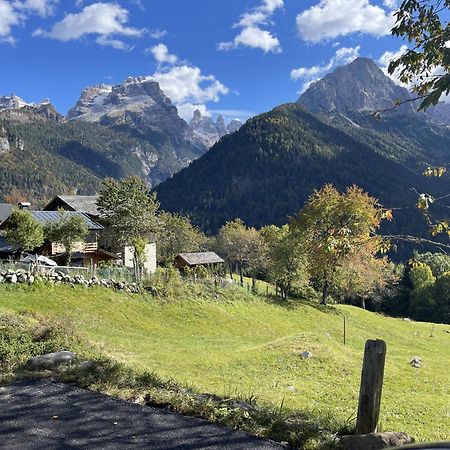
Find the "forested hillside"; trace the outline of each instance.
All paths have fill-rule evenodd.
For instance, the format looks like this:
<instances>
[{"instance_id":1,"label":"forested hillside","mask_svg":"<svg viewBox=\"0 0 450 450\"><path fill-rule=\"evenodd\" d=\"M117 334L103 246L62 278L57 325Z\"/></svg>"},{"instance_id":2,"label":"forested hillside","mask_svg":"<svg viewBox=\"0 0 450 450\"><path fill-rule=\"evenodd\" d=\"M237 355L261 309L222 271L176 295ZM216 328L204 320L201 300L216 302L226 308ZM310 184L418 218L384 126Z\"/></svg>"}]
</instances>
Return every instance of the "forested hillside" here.
<instances>
[{"instance_id":1,"label":"forested hillside","mask_svg":"<svg viewBox=\"0 0 450 450\"><path fill-rule=\"evenodd\" d=\"M450 145L450 131L446 128L432 125L418 115L386 115L377 121L371 114L354 112L350 117L333 113L314 116L298 104L287 104L252 119L233 135L224 138L205 155L156 188L163 209L189 214L197 225L209 232L214 232L226 221L240 216L247 224L259 227L269 223L284 224L289 216L298 212L311 192L326 183L333 183L341 190L356 183L387 207L405 208L394 212L395 219L385 230L412 234L425 233L425 221L414 206L417 201L417 192L428 192L437 195L449 193L450 187L449 179L428 179L421 174L428 164L441 164L447 162Z\"/></svg>"},{"instance_id":2,"label":"forested hillside","mask_svg":"<svg viewBox=\"0 0 450 450\"><path fill-rule=\"evenodd\" d=\"M58 193L92 194L98 191L102 179L106 177L120 178L131 175L139 175L153 186L178 170L186 163L199 156L193 146L184 147L164 136L155 133L151 136L140 136L130 130L117 128L111 129L98 124L79 121L54 120L43 117L32 110L21 109L13 111L4 111L0 115L0 198L16 190L34 202L47 199Z\"/></svg>"}]
</instances>

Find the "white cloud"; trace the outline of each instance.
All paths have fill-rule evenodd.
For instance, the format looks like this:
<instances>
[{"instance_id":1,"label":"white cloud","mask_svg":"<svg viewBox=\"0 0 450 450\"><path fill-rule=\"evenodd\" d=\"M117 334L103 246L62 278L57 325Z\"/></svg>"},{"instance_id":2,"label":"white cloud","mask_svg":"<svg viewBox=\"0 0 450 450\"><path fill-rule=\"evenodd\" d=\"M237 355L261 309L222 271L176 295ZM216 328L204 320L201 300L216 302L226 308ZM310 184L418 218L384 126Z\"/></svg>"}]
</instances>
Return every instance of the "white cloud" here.
<instances>
[{"instance_id":1,"label":"white cloud","mask_svg":"<svg viewBox=\"0 0 450 450\"><path fill-rule=\"evenodd\" d=\"M178 62L178 57L169 53L168 47L165 44L161 43L148 49L147 52L152 54L155 59L159 65L166 64L174 65Z\"/></svg>"},{"instance_id":2,"label":"white cloud","mask_svg":"<svg viewBox=\"0 0 450 450\"><path fill-rule=\"evenodd\" d=\"M395 21L393 14L376 5L371 4L369 0L320 0L319 3L304 11L299 14L296 19L299 36L304 40L310 42L315 43L358 32L375 36L381 36L389 34L390 30L393 26Z\"/></svg>"},{"instance_id":3,"label":"white cloud","mask_svg":"<svg viewBox=\"0 0 450 450\"><path fill-rule=\"evenodd\" d=\"M360 46L355 47L343 47L337 50L331 59L326 63L322 65L317 65L309 67L302 67L292 70L290 75L292 80L297 80L302 79L304 83L301 89L301 93L308 88L311 83L318 80L331 70L338 66L350 63L359 56Z\"/></svg>"},{"instance_id":4,"label":"white cloud","mask_svg":"<svg viewBox=\"0 0 450 450\"><path fill-rule=\"evenodd\" d=\"M154 29L156 30L151 30L149 33L150 37L154 39L160 39L168 34L169 33L165 30L164 30Z\"/></svg>"},{"instance_id":5,"label":"white cloud","mask_svg":"<svg viewBox=\"0 0 450 450\"><path fill-rule=\"evenodd\" d=\"M171 55L166 45L159 44L149 49L159 66L157 71L153 74L151 78L158 82L162 90L172 101L177 106L180 116L187 121L191 119L195 109L199 109L203 115L207 113L206 103L211 102L218 102L221 96L229 93L229 89L212 75L204 75L200 68L193 66L181 61L176 55Z\"/></svg>"},{"instance_id":6,"label":"white cloud","mask_svg":"<svg viewBox=\"0 0 450 450\"><path fill-rule=\"evenodd\" d=\"M398 9L401 2L401 0L383 0L383 2L384 6L392 10L394 10Z\"/></svg>"},{"instance_id":7,"label":"white cloud","mask_svg":"<svg viewBox=\"0 0 450 450\"><path fill-rule=\"evenodd\" d=\"M96 39L96 43L103 46L110 46L116 49L121 50L131 50L132 48L121 40L112 38L107 35L101 35Z\"/></svg>"},{"instance_id":8,"label":"white cloud","mask_svg":"<svg viewBox=\"0 0 450 450\"><path fill-rule=\"evenodd\" d=\"M46 17L54 14L56 7L60 0L28 0L22 1L16 0L13 5L18 9L30 12L35 13L43 17Z\"/></svg>"},{"instance_id":9,"label":"white cloud","mask_svg":"<svg viewBox=\"0 0 450 450\"><path fill-rule=\"evenodd\" d=\"M390 62L398 58L404 54L408 49L407 45L403 45L396 51L385 51L377 61L378 64L386 75L390 76L396 83L400 84L398 77L399 73L397 69L391 76L388 72L388 67Z\"/></svg>"},{"instance_id":10,"label":"white cloud","mask_svg":"<svg viewBox=\"0 0 450 450\"><path fill-rule=\"evenodd\" d=\"M68 14L59 22L55 23L50 31L46 31L39 29L34 32L32 36L39 36L51 38L65 42L79 39L86 35L94 34L99 35L96 42L102 45L110 45L114 47L124 49L129 47L113 36L140 37L146 31L126 26L129 14L128 10L114 3L103 3L99 2L87 6L79 13L74 13Z\"/></svg>"},{"instance_id":11,"label":"white cloud","mask_svg":"<svg viewBox=\"0 0 450 450\"><path fill-rule=\"evenodd\" d=\"M223 42L218 45L219 50L229 50L237 47L241 45L244 46L257 49L258 48L264 51L265 53L270 52L276 53L281 51L280 41L268 31L255 26L244 28L235 38L233 42Z\"/></svg>"},{"instance_id":12,"label":"white cloud","mask_svg":"<svg viewBox=\"0 0 450 450\"><path fill-rule=\"evenodd\" d=\"M277 53L281 52L281 45L279 39L269 31L260 27L269 24L271 17L276 10L284 6L284 0L263 0L261 5L242 15L239 20L234 26L234 28L242 28L241 32L231 41L223 42L219 43L218 50L229 50L241 46L260 49L266 53L270 52Z\"/></svg>"},{"instance_id":13,"label":"white cloud","mask_svg":"<svg viewBox=\"0 0 450 450\"><path fill-rule=\"evenodd\" d=\"M161 88L172 100L175 104L190 102L198 104L211 101L218 102L221 95L228 94L229 89L219 81L212 75L203 75L200 68L185 65L173 67L170 70L157 72L151 77L159 83Z\"/></svg>"},{"instance_id":14,"label":"white cloud","mask_svg":"<svg viewBox=\"0 0 450 450\"><path fill-rule=\"evenodd\" d=\"M15 44L15 41L11 34L12 27L18 25L22 22L23 17L15 10L9 2L4 0L0 0L0 42L7 42L11 44Z\"/></svg>"}]
</instances>

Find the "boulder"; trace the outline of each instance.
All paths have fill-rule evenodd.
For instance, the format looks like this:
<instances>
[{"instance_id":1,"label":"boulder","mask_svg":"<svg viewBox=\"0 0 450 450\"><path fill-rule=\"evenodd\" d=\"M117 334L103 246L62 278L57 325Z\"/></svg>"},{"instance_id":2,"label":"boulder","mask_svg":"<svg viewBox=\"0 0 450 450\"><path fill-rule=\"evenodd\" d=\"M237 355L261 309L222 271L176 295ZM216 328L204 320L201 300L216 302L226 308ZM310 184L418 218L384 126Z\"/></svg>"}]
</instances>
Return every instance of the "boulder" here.
<instances>
[{"instance_id":1,"label":"boulder","mask_svg":"<svg viewBox=\"0 0 450 450\"><path fill-rule=\"evenodd\" d=\"M31 358L28 362L29 365L34 368L50 368L62 364L70 364L74 361L75 357L75 353L68 351L62 351L36 356Z\"/></svg>"},{"instance_id":2,"label":"boulder","mask_svg":"<svg viewBox=\"0 0 450 450\"><path fill-rule=\"evenodd\" d=\"M306 351L302 352L300 356L305 359L309 358L313 356L311 352L309 351Z\"/></svg>"},{"instance_id":3,"label":"boulder","mask_svg":"<svg viewBox=\"0 0 450 450\"><path fill-rule=\"evenodd\" d=\"M383 433L373 433L362 435L348 435L341 438L345 450L377 450L409 444L414 442L415 439L405 433L397 432L385 432Z\"/></svg>"}]
</instances>

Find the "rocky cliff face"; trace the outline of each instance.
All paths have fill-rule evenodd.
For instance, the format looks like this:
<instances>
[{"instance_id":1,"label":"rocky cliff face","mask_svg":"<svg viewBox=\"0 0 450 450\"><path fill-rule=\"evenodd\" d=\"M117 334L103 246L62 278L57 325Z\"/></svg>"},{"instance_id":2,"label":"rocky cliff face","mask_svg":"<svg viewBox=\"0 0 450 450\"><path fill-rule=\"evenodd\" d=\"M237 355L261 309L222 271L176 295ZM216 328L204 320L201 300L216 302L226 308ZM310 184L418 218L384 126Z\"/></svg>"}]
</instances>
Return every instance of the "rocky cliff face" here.
<instances>
[{"instance_id":1,"label":"rocky cliff face","mask_svg":"<svg viewBox=\"0 0 450 450\"><path fill-rule=\"evenodd\" d=\"M0 110L17 109L26 106L32 105L26 102L21 98L12 93L10 96L0 96Z\"/></svg>"},{"instance_id":2,"label":"rocky cliff face","mask_svg":"<svg viewBox=\"0 0 450 450\"><path fill-rule=\"evenodd\" d=\"M179 117L177 109L163 92L156 81L146 77L130 77L122 83L114 86L102 84L84 89L77 103L68 113L68 119L73 120L81 120L91 122L97 122L108 127L119 126L125 126L131 128L143 134L155 132L177 139L188 139L192 137L189 127L185 121Z\"/></svg>"},{"instance_id":3,"label":"rocky cliff face","mask_svg":"<svg viewBox=\"0 0 450 450\"><path fill-rule=\"evenodd\" d=\"M334 71L311 85L301 96L298 101L311 112L334 111L344 114L349 111L376 111L391 108L397 100L403 101L410 99L411 95L408 90L398 85L391 79L385 75L375 62L367 58L358 58L349 64L339 67ZM414 107L410 102L399 107L398 111L405 112L414 112Z\"/></svg>"},{"instance_id":4,"label":"rocky cliff face","mask_svg":"<svg viewBox=\"0 0 450 450\"><path fill-rule=\"evenodd\" d=\"M218 116L215 123L209 116L203 116L199 110L195 110L193 118L190 123L190 127L196 140L209 148L213 146L220 138L239 129L243 124L238 120L232 120L227 127L223 116Z\"/></svg>"},{"instance_id":5,"label":"rocky cliff face","mask_svg":"<svg viewBox=\"0 0 450 450\"><path fill-rule=\"evenodd\" d=\"M20 117L22 116L28 118L35 115L43 117L47 119L61 123L66 120L62 115L58 113L48 99L46 99L37 104L27 102L13 93L9 96L0 96L0 113L12 116Z\"/></svg>"},{"instance_id":6,"label":"rocky cliff face","mask_svg":"<svg viewBox=\"0 0 450 450\"><path fill-rule=\"evenodd\" d=\"M311 112L336 112L344 114L351 112L373 112L391 109L398 101L402 102L413 99L413 95L405 88L398 85L381 70L373 60L366 58L357 58L352 62L337 69L311 85L299 98L298 102ZM429 108L423 116L426 119L441 125L450 125L450 103L441 102L436 106ZM393 114L403 114L416 113L420 102L405 102L388 113Z\"/></svg>"}]
</instances>

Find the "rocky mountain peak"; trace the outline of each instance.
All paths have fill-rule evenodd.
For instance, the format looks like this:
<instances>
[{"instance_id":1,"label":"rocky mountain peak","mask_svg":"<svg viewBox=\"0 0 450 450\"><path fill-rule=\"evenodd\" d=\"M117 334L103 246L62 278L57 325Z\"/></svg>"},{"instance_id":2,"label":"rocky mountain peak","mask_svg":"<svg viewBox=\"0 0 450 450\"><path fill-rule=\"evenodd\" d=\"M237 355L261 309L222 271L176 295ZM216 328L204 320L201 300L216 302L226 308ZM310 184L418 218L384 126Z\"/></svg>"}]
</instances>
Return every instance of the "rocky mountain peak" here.
<instances>
[{"instance_id":1,"label":"rocky mountain peak","mask_svg":"<svg viewBox=\"0 0 450 450\"><path fill-rule=\"evenodd\" d=\"M161 133L168 137L176 140L192 138L192 134L186 122L179 117L177 109L160 88L159 84L149 77L128 77L125 81L116 85L100 84L85 88L82 92L77 103L68 113L68 119L73 120L79 120L99 123L106 126L117 126L130 128L144 135L150 133Z\"/></svg>"},{"instance_id":2,"label":"rocky mountain peak","mask_svg":"<svg viewBox=\"0 0 450 450\"><path fill-rule=\"evenodd\" d=\"M60 114L56 110L49 100L50 99L45 99L39 103L29 103L24 100L13 93L9 96L0 96L0 112L18 117L19 116L33 116L37 115L56 122L64 122L65 118Z\"/></svg>"},{"instance_id":3,"label":"rocky mountain peak","mask_svg":"<svg viewBox=\"0 0 450 450\"><path fill-rule=\"evenodd\" d=\"M189 125L194 134L194 138L209 148L213 146L220 138L230 133L239 129L242 124L240 121L236 120L231 121L227 127L226 125L224 117L220 114L214 123L213 119L207 115L202 115L201 111L197 109L194 112L193 117Z\"/></svg>"},{"instance_id":4,"label":"rocky mountain peak","mask_svg":"<svg viewBox=\"0 0 450 450\"><path fill-rule=\"evenodd\" d=\"M302 94L298 101L310 111L314 112L325 111L335 111L341 113L345 113L349 111L374 111L386 109L392 107L397 100L403 101L410 99L411 95L407 89L398 85L381 70L373 60L361 57L346 65L341 66L318 81L311 84L309 88ZM414 112L414 106L410 103L406 103L397 109L401 112Z\"/></svg>"}]
</instances>

